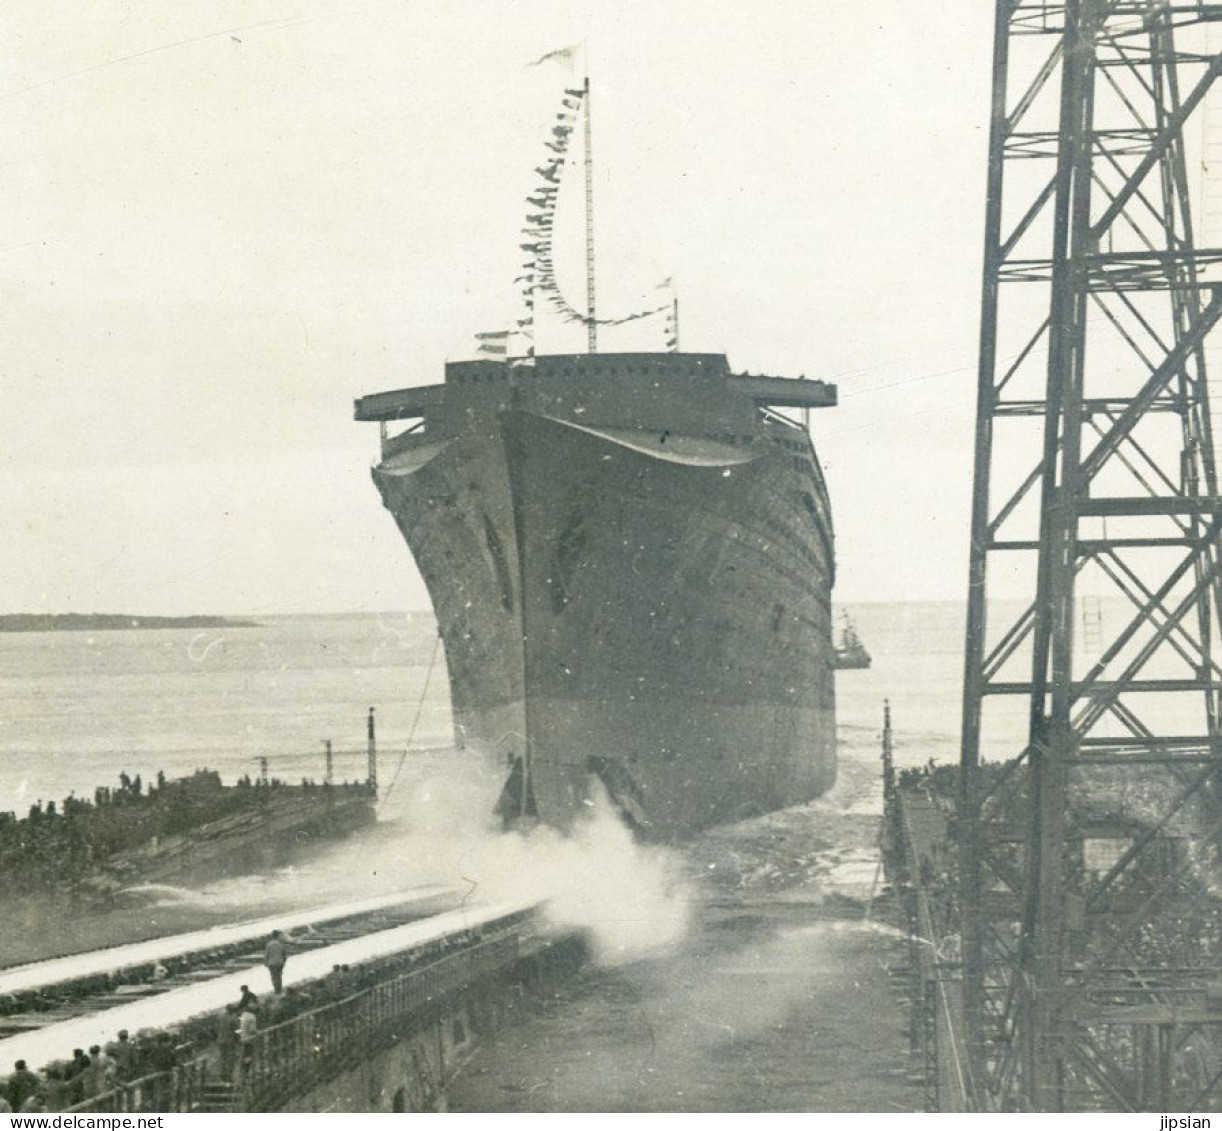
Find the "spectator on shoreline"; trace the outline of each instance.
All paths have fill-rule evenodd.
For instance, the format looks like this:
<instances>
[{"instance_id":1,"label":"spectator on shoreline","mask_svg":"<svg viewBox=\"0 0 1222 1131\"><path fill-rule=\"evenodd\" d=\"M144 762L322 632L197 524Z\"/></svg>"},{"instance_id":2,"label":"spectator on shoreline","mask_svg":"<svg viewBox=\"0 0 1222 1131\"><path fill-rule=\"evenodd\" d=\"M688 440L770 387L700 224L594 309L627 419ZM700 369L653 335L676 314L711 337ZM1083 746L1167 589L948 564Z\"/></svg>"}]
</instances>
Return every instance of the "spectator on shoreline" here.
<instances>
[{"instance_id":1,"label":"spectator on shoreline","mask_svg":"<svg viewBox=\"0 0 1222 1131\"><path fill-rule=\"evenodd\" d=\"M102 1050L100 1046L94 1045L89 1048L90 1067L86 1070L82 1082L82 1091L85 1099L96 1097L110 1090L110 1082L113 1078L113 1062Z\"/></svg>"},{"instance_id":2,"label":"spectator on shoreline","mask_svg":"<svg viewBox=\"0 0 1222 1131\"><path fill-rule=\"evenodd\" d=\"M146 1052L147 1071L157 1073L165 1073L173 1070L177 1063L177 1055L173 1037L167 1030L159 1030L154 1034Z\"/></svg>"},{"instance_id":3,"label":"spectator on shoreline","mask_svg":"<svg viewBox=\"0 0 1222 1131\"><path fill-rule=\"evenodd\" d=\"M43 1068L44 1085L38 1094L46 1106L43 1110L63 1110L77 1102L78 1088L72 1075L71 1062L58 1061Z\"/></svg>"},{"instance_id":4,"label":"spectator on shoreline","mask_svg":"<svg viewBox=\"0 0 1222 1131\"><path fill-rule=\"evenodd\" d=\"M137 1049L130 1039L128 1030L124 1029L119 1031L115 1045L114 1059L116 1066L115 1076L118 1082L123 1083L128 1082L134 1078L137 1059Z\"/></svg>"},{"instance_id":5,"label":"spectator on shoreline","mask_svg":"<svg viewBox=\"0 0 1222 1131\"><path fill-rule=\"evenodd\" d=\"M255 1013L248 1009L240 1014L238 1021L238 1039L240 1046L240 1077L243 1081L248 1077L254 1062L254 1049L258 1028L258 1023Z\"/></svg>"},{"instance_id":6,"label":"spectator on shoreline","mask_svg":"<svg viewBox=\"0 0 1222 1131\"><path fill-rule=\"evenodd\" d=\"M108 1042L103 1048L102 1062L105 1079L105 1090L109 1090L117 1082L118 1074L118 1042Z\"/></svg>"},{"instance_id":7,"label":"spectator on shoreline","mask_svg":"<svg viewBox=\"0 0 1222 1131\"><path fill-rule=\"evenodd\" d=\"M239 1013L247 1010L253 1010L257 1007L258 997L250 990L248 985L243 984L240 988L241 990L241 996L237 1005L237 1010Z\"/></svg>"},{"instance_id":8,"label":"spectator on shoreline","mask_svg":"<svg viewBox=\"0 0 1222 1131\"><path fill-rule=\"evenodd\" d=\"M7 1080L6 1091L9 1102L14 1110L19 1112L25 1110L24 1105L29 1098L40 1091L42 1086L42 1081L37 1075L29 1070L25 1060L21 1059L16 1061L13 1072Z\"/></svg>"},{"instance_id":9,"label":"spectator on shoreline","mask_svg":"<svg viewBox=\"0 0 1222 1131\"><path fill-rule=\"evenodd\" d=\"M73 1050L73 1058L64 1068L63 1077L66 1102L61 1106L71 1106L82 1102L87 1096L86 1088L90 1080L92 1062L85 1054L83 1049L77 1048Z\"/></svg>"},{"instance_id":10,"label":"spectator on shoreline","mask_svg":"<svg viewBox=\"0 0 1222 1131\"><path fill-rule=\"evenodd\" d=\"M229 1004L218 1018L216 1037L220 1063L219 1068L221 1079L227 1082L232 1082L238 1058L238 1034L237 1030L239 1010L239 1005Z\"/></svg>"},{"instance_id":11,"label":"spectator on shoreline","mask_svg":"<svg viewBox=\"0 0 1222 1131\"><path fill-rule=\"evenodd\" d=\"M269 971L274 992L278 994L283 991L283 973L288 955L288 948L280 930L274 930L264 949L264 961Z\"/></svg>"}]
</instances>

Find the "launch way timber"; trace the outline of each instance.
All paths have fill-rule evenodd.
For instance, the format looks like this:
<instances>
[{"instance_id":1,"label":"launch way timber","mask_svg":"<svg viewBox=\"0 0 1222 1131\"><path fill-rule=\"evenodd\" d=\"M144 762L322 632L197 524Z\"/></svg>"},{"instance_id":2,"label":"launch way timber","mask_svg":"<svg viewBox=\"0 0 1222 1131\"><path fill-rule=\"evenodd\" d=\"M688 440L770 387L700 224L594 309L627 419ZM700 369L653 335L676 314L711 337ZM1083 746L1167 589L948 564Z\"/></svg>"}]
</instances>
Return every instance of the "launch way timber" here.
<instances>
[{"instance_id":1,"label":"launch way timber","mask_svg":"<svg viewBox=\"0 0 1222 1131\"><path fill-rule=\"evenodd\" d=\"M685 353L603 353L447 364L444 384L370 395L356 401L356 419L383 423L383 442L374 480L413 553L432 598L447 659L457 744L503 781L498 809L506 819L536 817L564 829L583 811L595 777L640 835L673 841L704 827L810 800L829 787L835 776L834 659L829 596L835 569L828 493L807 430L773 410L834 405L836 389L821 382L733 374L722 355ZM386 427L397 420L415 422L395 436Z\"/></svg>"}]
</instances>

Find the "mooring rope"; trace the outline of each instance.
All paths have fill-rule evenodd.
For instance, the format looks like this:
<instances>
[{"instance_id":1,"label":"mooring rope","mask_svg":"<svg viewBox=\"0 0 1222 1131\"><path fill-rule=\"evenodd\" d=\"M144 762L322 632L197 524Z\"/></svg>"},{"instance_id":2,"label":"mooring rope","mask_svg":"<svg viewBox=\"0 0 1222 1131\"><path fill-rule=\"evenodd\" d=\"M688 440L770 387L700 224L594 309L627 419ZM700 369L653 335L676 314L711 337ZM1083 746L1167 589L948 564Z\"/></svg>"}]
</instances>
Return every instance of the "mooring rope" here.
<instances>
[{"instance_id":1,"label":"mooring rope","mask_svg":"<svg viewBox=\"0 0 1222 1131\"><path fill-rule=\"evenodd\" d=\"M416 708L415 714L398 764L385 793L379 803L379 807L388 800L398 779L406 760L421 717L424 704L430 684L441 641L440 630L434 640L434 645L425 679Z\"/></svg>"}]
</instances>

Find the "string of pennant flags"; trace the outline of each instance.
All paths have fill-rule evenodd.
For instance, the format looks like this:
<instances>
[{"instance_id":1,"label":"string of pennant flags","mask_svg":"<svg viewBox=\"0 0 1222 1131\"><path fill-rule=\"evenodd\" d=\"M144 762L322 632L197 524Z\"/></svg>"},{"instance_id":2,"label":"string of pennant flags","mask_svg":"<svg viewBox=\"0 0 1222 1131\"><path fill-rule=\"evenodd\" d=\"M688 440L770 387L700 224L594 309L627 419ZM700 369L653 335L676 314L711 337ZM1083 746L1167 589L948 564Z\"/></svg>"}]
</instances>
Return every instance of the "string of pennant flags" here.
<instances>
[{"instance_id":1,"label":"string of pennant flags","mask_svg":"<svg viewBox=\"0 0 1222 1131\"><path fill-rule=\"evenodd\" d=\"M666 348L673 352L679 348L678 307L673 278L666 279L654 289L670 291L669 299L654 306L617 317L592 318L589 312L576 309L568 300L558 284L553 239L558 201L572 141L588 95L588 85L566 88L545 145L547 152L541 164L534 169L540 181L526 198L527 212L519 246L525 257L514 283L520 287L522 316L517 319L514 330L487 331L476 335L478 353L493 358L508 358L511 339L517 335L527 344L522 356L514 359L514 364L532 364L535 354L535 324L540 300L565 322L604 326L617 326L665 314L664 337ZM556 61L573 73L582 46L576 45L547 53L526 66L530 67Z\"/></svg>"},{"instance_id":2,"label":"string of pennant flags","mask_svg":"<svg viewBox=\"0 0 1222 1131\"><path fill-rule=\"evenodd\" d=\"M656 306L617 317L592 318L572 305L560 288L557 277L553 239L558 199L572 139L582 112L587 92L584 87L566 88L545 146L548 153L535 171L541 181L525 199L529 208L522 231L522 242L519 246L525 257L514 283L520 286L522 316L517 320L516 329L527 341L526 359L533 359L537 300L541 299L565 322L604 326L617 326L661 314L667 314L666 339L668 349L677 349L677 319L673 298ZM480 351L487 354L503 354L500 337L480 335ZM543 55L534 65L554 59L571 64L573 48ZM673 287L672 280L662 285Z\"/></svg>"}]
</instances>

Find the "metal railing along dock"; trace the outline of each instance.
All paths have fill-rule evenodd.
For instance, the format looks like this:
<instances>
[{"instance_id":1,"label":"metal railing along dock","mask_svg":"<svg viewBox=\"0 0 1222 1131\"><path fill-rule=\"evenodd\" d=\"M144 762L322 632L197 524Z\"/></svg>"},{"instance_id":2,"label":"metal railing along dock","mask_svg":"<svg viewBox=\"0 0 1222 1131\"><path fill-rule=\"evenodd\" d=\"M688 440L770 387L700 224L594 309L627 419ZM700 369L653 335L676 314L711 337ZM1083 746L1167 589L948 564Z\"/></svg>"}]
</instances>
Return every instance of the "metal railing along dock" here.
<instances>
[{"instance_id":1,"label":"metal railing along dock","mask_svg":"<svg viewBox=\"0 0 1222 1131\"><path fill-rule=\"evenodd\" d=\"M505 929L419 967L391 976L339 1001L329 1003L259 1031L253 1041L238 1049L231 1078L222 1073L218 1052L214 1048L170 1070L144 1076L66 1109L74 1113L187 1112L202 1110L224 1095L233 1110L254 1111L269 1110L411 1034L414 1028L435 1019L447 1001L515 965L525 954L522 943L527 924L519 920Z\"/></svg>"}]
</instances>

